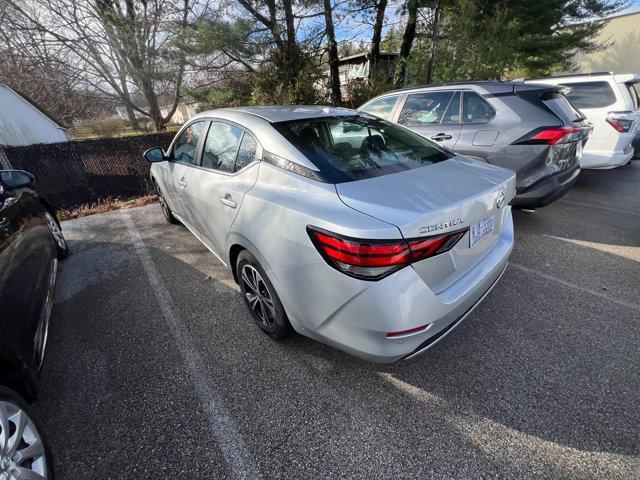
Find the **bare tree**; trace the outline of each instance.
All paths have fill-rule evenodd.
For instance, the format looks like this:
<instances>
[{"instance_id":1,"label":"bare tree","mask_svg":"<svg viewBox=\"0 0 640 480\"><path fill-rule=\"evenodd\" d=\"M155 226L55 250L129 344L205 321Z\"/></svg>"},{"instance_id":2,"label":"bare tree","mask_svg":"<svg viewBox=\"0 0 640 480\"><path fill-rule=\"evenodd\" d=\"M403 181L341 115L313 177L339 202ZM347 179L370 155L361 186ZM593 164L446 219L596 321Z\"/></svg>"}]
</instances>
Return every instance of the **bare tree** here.
<instances>
[{"instance_id":1,"label":"bare tree","mask_svg":"<svg viewBox=\"0 0 640 480\"><path fill-rule=\"evenodd\" d=\"M125 106L134 127L136 123L136 112L151 119L157 131L162 130L173 115L181 98L181 88L185 74L185 59L177 45L185 40L188 23L195 16L191 0L173 1L169 0L32 0L25 2L18 0L2 0L11 12L12 23L9 27L23 33L23 37L31 40L29 47L40 48L44 46L56 49L58 54L55 58L59 66L67 69L99 92L120 102ZM163 116L158 98L169 98L169 110ZM132 91L141 94L144 102L134 101Z\"/></svg>"}]
</instances>

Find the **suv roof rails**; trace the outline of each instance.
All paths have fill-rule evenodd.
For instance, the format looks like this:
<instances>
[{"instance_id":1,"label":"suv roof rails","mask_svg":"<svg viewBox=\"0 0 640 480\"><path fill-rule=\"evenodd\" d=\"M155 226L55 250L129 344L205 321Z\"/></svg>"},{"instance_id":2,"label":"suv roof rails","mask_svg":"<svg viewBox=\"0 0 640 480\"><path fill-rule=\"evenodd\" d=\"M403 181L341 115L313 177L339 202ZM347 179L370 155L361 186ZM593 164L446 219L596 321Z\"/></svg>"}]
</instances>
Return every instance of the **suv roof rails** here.
<instances>
[{"instance_id":1,"label":"suv roof rails","mask_svg":"<svg viewBox=\"0 0 640 480\"><path fill-rule=\"evenodd\" d=\"M602 75L613 75L613 72L607 71L603 71L601 72L582 73L566 74L562 74L546 76L531 77L527 77L526 80L532 80L550 78L554 78L577 77L586 77Z\"/></svg>"},{"instance_id":2,"label":"suv roof rails","mask_svg":"<svg viewBox=\"0 0 640 480\"><path fill-rule=\"evenodd\" d=\"M424 84L400 88L383 93L386 94L399 92L423 88L427 88L445 86L475 85L491 84L500 85L505 85L511 83L511 81L489 80L474 80L470 81L466 81L450 82L438 83Z\"/></svg>"}]
</instances>

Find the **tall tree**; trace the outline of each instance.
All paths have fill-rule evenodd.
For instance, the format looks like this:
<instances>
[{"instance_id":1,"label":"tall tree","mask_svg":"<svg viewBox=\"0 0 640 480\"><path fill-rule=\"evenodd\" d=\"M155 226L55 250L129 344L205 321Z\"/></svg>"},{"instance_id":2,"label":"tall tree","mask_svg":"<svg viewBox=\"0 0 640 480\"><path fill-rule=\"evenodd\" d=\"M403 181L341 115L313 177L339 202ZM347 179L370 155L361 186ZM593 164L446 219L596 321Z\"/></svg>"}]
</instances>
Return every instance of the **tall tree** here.
<instances>
[{"instance_id":1,"label":"tall tree","mask_svg":"<svg viewBox=\"0 0 640 480\"><path fill-rule=\"evenodd\" d=\"M32 47L42 42L58 49L61 54L56 59L60 67L68 69L82 77L85 83L103 94L123 103L131 116L135 112L150 118L157 130L162 130L174 114L181 97L181 88L185 72L185 60L176 47L177 42L184 39L190 16L194 16L191 0L182 0L177 3L171 0L68 0L32 0L28 3L17 0L3 0L12 11L17 24L11 27L30 32L40 32L43 37L33 37ZM159 97L170 99L168 110L163 116ZM131 89L142 94L143 102L134 101Z\"/></svg>"},{"instance_id":2,"label":"tall tree","mask_svg":"<svg viewBox=\"0 0 640 480\"><path fill-rule=\"evenodd\" d=\"M406 78L407 60L411 51L416 34L417 20L417 14L421 1L419 0L407 0L404 6L404 9L407 15L407 21L403 35L399 53L398 66L394 82L395 86L399 88L404 84Z\"/></svg>"},{"instance_id":3,"label":"tall tree","mask_svg":"<svg viewBox=\"0 0 640 480\"><path fill-rule=\"evenodd\" d=\"M342 103L341 84L339 74L339 64L338 47L335 35L333 16L333 9L331 4L331 0L323 0L325 25L327 40L328 59L330 74L329 80L331 100L333 105L340 106Z\"/></svg>"},{"instance_id":4,"label":"tall tree","mask_svg":"<svg viewBox=\"0 0 640 480\"><path fill-rule=\"evenodd\" d=\"M369 74L370 78L375 75L375 71L380 59L382 36L382 32L384 25L385 13L388 2L387 0L372 0L372 6L375 20L373 26L371 44L370 54L369 58L370 68Z\"/></svg>"}]
</instances>

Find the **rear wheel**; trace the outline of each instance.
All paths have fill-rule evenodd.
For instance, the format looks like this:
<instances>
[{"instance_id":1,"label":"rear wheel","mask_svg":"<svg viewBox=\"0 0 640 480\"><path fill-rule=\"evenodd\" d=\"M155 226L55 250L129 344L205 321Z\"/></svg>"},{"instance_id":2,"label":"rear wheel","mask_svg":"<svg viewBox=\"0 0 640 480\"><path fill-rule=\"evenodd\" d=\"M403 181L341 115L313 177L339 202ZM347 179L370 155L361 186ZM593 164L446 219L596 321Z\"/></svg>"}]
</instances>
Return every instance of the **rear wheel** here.
<instances>
[{"instance_id":1,"label":"rear wheel","mask_svg":"<svg viewBox=\"0 0 640 480\"><path fill-rule=\"evenodd\" d=\"M244 300L255 322L267 335L276 340L283 339L291 333L291 327L283 307L275 290L262 267L248 251L244 250L239 254L236 267L236 272Z\"/></svg>"},{"instance_id":2,"label":"rear wheel","mask_svg":"<svg viewBox=\"0 0 640 480\"><path fill-rule=\"evenodd\" d=\"M62 259L68 256L69 251L68 246L64 237L60 226L57 220L50 212L46 211L44 215L47 226L53 238L56 249L58 259Z\"/></svg>"},{"instance_id":3,"label":"rear wheel","mask_svg":"<svg viewBox=\"0 0 640 480\"><path fill-rule=\"evenodd\" d=\"M54 479L51 457L41 430L32 417L27 406L20 396L11 390L0 386L0 479L5 480L33 479L37 478L50 480Z\"/></svg>"},{"instance_id":4,"label":"rear wheel","mask_svg":"<svg viewBox=\"0 0 640 480\"><path fill-rule=\"evenodd\" d=\"M169 207L157 182L154 182L157 195L163 214L168 222L172 224L176 224L180 222L174 217L174 216Z\"/></svg>"}]
</instances>

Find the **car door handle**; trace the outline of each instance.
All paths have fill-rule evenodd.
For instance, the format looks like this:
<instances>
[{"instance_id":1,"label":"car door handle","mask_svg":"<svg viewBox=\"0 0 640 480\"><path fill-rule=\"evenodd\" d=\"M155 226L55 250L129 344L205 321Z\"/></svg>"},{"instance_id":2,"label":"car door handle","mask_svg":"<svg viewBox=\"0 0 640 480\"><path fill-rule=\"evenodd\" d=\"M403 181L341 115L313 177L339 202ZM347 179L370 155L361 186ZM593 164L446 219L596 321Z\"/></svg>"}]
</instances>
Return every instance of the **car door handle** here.
<instances>
[{"instance_id":1,"label":"car door handle","mask_svg":"<svg viewBox=\"0 0 640 480\"><path fill-rule=\"evenodd\" d=\"M183 180L185 179L181 179L178 181L178 185L184 188L187 186L187 182L185 181Z\"/></svg>"},{"instance_id":2,"label":"car door handle","mask_svg":"<svg viewBox=\"0 0 640 480\"><path fill-rule=\"evenodd\" d=\"M451 135L444 133L440 133L429 138L433 139L431 140L439 141L448 140L453 138L452 135Z\"/></svg>"},{"instance_id":3,"label":"car door handle","mask_svg":"<svg viewBox=\"0 0 640 480\"><path fill-rule=\"evenodd\" d=\"M232 198L230 194L226 194L225 197L220 197L219 199L222 204L229 207L234 209L237 208L237 204Z\"/></svg>"}]
</instances>

